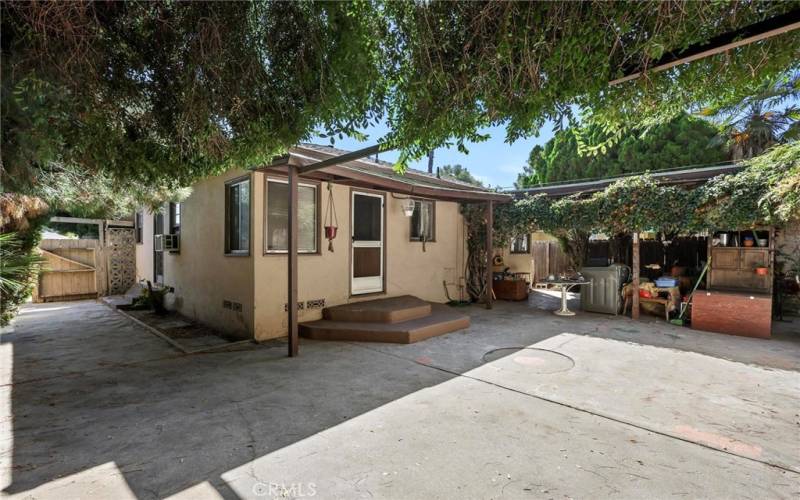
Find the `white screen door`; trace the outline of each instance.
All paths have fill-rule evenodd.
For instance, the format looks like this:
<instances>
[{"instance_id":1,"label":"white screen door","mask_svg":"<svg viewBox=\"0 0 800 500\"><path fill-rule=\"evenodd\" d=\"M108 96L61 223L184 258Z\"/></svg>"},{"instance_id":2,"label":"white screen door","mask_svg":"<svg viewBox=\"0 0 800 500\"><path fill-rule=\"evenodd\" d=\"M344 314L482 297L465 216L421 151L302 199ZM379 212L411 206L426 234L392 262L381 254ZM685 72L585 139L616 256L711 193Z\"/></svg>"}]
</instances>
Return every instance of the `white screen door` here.
<instances>
[{"instance_id":1,"label":"white screen door","mask_svg":"<svg viewBox=\"0 0 800 500\"><path fill-rule=\"evenodd\" d=\"M352 243L351 254L351 287L353 295L368 293L382 292L384 267L383 256L384 222L384 200L383 195L353 191L351 202L351 239Z\"/></svg>"}]
</instances>

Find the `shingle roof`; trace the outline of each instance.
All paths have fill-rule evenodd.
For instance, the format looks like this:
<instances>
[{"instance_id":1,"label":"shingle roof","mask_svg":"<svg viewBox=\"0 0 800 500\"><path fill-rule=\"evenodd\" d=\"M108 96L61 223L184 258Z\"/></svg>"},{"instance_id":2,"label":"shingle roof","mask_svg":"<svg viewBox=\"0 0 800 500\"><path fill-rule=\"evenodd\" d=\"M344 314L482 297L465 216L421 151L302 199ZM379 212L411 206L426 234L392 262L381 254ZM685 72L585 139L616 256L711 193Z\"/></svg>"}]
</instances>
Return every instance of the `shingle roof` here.
<instances>
[{"instance_id":1,"label":"shingle roof","mask_svg":"<svg viewBox=\"0 0 800 500\"><path fill-rule=\"evenodd\" d=\"M302 175L312 178L325 179L346 179L353 185L436 199L467 202L474 201L487 201L506 202L512 199L510 195L487 189L449 178L440 178L435 175L415 169L408 169L403 173L397 173L392 163L369 157L365 157L327 166ZM272 170L284 168L287 162L303 165L309 165L341 156L350 152L327 146L302 143L289 150L289 154L258 170Z\"/></svg>"},{"instance_id":2,"label":"shingle roof","mask_svg":"<svg viewBox=\"0 0 800 500\"><path fill-rule=\"evenodd\" d=\"M473 185L466 182L451 178L440 178L433 174L420 170L411 168L407 168L404 174L398 174L394 169L393 163L371 157L366 157L351 163L359 163L368 168L361 168L354 165L348 165L348 167L352 167L371 174L377 168L379 172L383 172L395 178L403 178L404 175L409 175L416 179L429 182L431 186L451 185L455 185L462 189L466 189L480 191L490 191L485 188ZM312 150L334 156L338 156L351 152L330 146L320 145L309 143L299 143L297 148Z\"/></svg>"}]
</instances>

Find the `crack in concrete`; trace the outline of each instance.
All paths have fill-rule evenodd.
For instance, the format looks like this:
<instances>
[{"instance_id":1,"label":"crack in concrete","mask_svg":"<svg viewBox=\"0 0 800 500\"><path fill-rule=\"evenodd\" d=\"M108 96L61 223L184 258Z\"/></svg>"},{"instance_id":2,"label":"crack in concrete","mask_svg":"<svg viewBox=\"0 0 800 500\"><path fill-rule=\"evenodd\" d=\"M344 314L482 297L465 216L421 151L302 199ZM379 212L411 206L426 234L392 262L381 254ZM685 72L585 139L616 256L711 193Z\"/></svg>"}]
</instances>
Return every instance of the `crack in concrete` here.
<instances>
[{"instance_id":1,"label":"crack in concrete","mask_svg":"<svg viewBox=\"0 0 800 500\"><path fill-rule=\"evenodd\" d=\"M260 483L265 483L265 481L260 478L256 472L255 463L258 457L257 452L255 448L256 438L253 431L251 422L246 418L243 410L239 402L233 401L231 402L236 408L240 418L244 423L246 432L248 439L248 444L247 446L250 450L251 460L249 461L248 474L251 478Z\"/></svg>"}]
</instances>

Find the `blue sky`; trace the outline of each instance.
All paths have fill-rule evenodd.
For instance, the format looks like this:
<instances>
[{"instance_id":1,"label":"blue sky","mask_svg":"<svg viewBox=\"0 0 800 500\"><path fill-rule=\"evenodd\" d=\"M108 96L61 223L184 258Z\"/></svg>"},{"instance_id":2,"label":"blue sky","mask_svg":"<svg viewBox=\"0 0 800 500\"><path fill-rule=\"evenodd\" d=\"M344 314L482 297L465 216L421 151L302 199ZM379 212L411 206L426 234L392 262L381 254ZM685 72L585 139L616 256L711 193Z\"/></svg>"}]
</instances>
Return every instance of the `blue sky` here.
<instances>
[{"instance_id":1,"label":"blue sky","mask_svg":"<svg viewBox=\"0 0 800 500\"><path fill-rule=\"evenodd\" d=\"M503 187L511 187L527 161L530 151L534 145L546 143L552 136L552 125L548 123L541 129L540 136L519 140L512 144L505 143L505 131L503 126L489 127L479 132L491 135L488 140L480 143L467 143L469 154L465 156L454 147L448 149L440 148L435 151L433 165L460 164L468 169L473 175L486 184ZM389 131L383 123L364 131L369 137L368 141L360 142L352 138L337 139L334 147L346 150L356 150L373 144ZM393 151L381 153L380 158L387 161L397 161L398 153ZM427 157L409 166L422 170L427 170ZM315 138L312 142L323 145L329 145L329 139Z\"/></svg>"}]
</instances>

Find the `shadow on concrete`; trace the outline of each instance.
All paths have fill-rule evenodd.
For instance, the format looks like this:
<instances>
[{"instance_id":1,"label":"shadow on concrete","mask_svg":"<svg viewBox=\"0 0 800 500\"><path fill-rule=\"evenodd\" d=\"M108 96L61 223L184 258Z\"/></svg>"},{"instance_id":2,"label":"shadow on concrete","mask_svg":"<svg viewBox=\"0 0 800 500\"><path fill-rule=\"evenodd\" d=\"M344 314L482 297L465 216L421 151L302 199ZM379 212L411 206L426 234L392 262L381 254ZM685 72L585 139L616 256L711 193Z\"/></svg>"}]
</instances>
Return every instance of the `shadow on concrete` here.
<instances>
[{"instance_id":1,"label":"shadow on concrete","mask_svg":"<svg viewBox=\"0 0 800 500\"><path fill-rule=\"evenodd\" d=\"M485 353L496 349L527 346L565 332L692 351L737 361L800 371L800 344L797 337L767 341L700 332L652 320L635 322L627 318L583 313L567 319L551 314L559 305L558 295L536 294L526 303L498 302L490 312L477 305L465 309L473 321L469 329L409 345L302 341L300 358L286 359L284 347L185 356L103 305L93 302L27 305L11 330L0 337L2 397L11 403L0 407L3 427L0 441L11 449L0 451L12 473L0 485L6 494L26 494L57 479L113 463L134 496L141 498L161 498L207 482L228 498L234 495L220 478L223 473L417 391L434 386L483 364ZM574 298L569 308L579 309Z\"/></svg>"},{"instance_id":2,"label":"shadow on concrete","mask_svg":"<svg viewBox=\"0 0 800 500\"><path fill-rule=\"evenodd\" d=\"M283 347L181 357L159 339L143 331L103 305L92 302L27 306L11 332L2 335L2 350L11 360L4 397L10 397L10 412L2 418L12 425L13 447L8 456L12 473L4 492L10 494L26 492L54 480L112 462L122 474L131 492L139 498L161 498L208 480L216 487L222 487L221 473L408 394L449 379L451 375L389 356L381 356L349 344L304 342L301 358L287 359Z\"/></svg>"}]
</instances>

